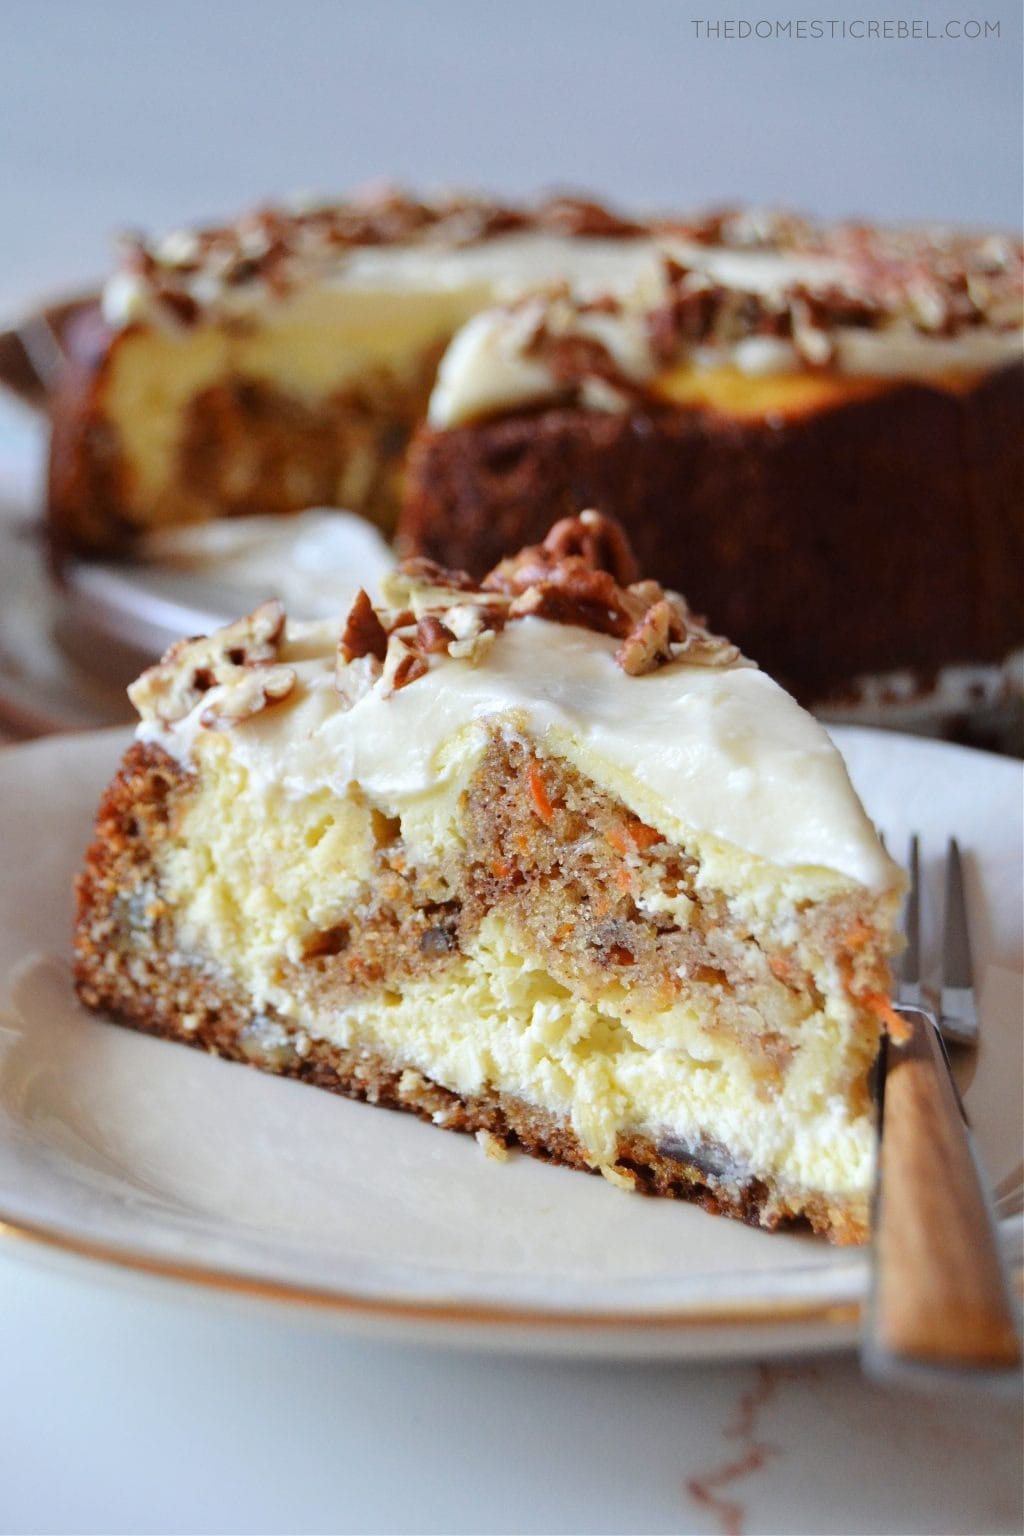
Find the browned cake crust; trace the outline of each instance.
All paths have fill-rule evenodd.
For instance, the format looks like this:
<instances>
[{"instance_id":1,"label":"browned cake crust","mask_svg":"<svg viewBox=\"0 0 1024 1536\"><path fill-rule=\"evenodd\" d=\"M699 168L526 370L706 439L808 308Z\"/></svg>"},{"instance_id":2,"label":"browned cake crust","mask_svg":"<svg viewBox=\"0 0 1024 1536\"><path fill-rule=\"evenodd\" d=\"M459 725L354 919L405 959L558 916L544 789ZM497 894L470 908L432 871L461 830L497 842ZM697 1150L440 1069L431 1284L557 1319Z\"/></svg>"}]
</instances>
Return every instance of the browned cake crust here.
<instances>
[{"instance_id":1,"label":"browned cake crust","mask_svg":"<svg viewBox=\"0 0 1024 1536\"><path fill-rule=\"evenodd\" d=\"M196 781L159 748L135 745L101 801L95 838L79 881L74 975L81 1002L123 1024L355 1098L408 1111L450 1129L487 1135L545 1160L593 1172L572 1127L543 1111L494 1091L461 1097L399 1062L310 1038L301 1027L270 1010L256 1011L237 984L180 951L171 913L160 891L153 854L173 827ZM670 1146L631 1134L620 1137L616 1167L626 1182L646 1193L676 1197L763 1227L801 1225L826 1234L836 1243L864 1241L867 1211L804 1193L791 1205L785 1191L738 1173L724 1149L713 1145ZM352 945L347 932L323 935L310 944L306 963L319 973L312 983L340 995L355 992L386 965L388 976L443 966L472 913L444 901L426 913L412 913L413 926L381 934L370 920ZM586 990L589 967L644 970L643 933L614 912L580 922L578 953L568 949L560 961ZM471 862L496 886L524 878L498 856L496 837L507 846L523 841L516 833L517 799L512 785L502 793L499 819L468 816L477 841ZM401 860L389 861L385 828L378 884L388 912L401 909ZM538 868L549 869L557 839L553 831L550 848L530 830ZM541 929L557 916L542 905L528 918ZM498 757L482 777L491 784L502 763ZM519 886L528 912L528 882ZM537 899L550 901L540 880ZM505 755L505 772L517 766Z\"/></svg>"},{"instance_id":2,"label":"browned cake crust","mask_svg":"<svg viewBox=\"0 0 1024 1536\"><path fill-rule=\"evenodd\" d=\"M112 333L102 319L98 303L88 305L65 330L63 364L48 402L51 422L47 501L47 530L52 552L58 564L73 549L105 551L127 547L133 531L124 513L123 472L119 447L102 413L103 388L110 369Z\"/></svg>"},{"instance_id":3,"label":"browned cake crust","mask_svg":"<svg viewBox=\"0 0 1024 1536\"><path fill-rule=\"evenodd\" d=\"M1024 425L1024 371L1010 367L957 392L910 382L809 413L744 421L699 408L650 405L621 415L560 406L441 431L421 428L410 453L399 541L401 553L419 553L478 575L512 549L541 537L553 520L592 504L624 522L643 568L657 570L805 703L840 697L856 677L905 668L926 680L947 664L1000 661L1024 640L1024 491L1019 446Z\"/></svg>"}]
</instances>

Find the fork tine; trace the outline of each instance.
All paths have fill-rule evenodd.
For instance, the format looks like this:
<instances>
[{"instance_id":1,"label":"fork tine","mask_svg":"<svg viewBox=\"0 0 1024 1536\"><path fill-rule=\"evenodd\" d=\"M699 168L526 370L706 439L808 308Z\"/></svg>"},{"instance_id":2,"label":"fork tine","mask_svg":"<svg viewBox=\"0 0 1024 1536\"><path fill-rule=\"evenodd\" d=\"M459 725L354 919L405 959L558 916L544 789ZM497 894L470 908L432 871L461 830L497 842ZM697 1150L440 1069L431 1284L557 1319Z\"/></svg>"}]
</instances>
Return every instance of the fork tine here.
<instances>
[{"instance_id":1,"label":"fork tine","mask_svg":"<svg viewBox=\"0 0 1024 1536\"><path fill-rule=\"evenodd\" d=\"M947 854L941 984L941 1027L946 1038L958 1043L976 1043L978 1036L978 1018L974 993L973 972L960 851L956 839L950 839Z\"/></svg>"},{"instance_id":2,"label":"fork tine","mask_svg":"<svg viewBox=\"0 0 1024 1536\"><path fill-rule=\"evenodd\" d=\"M904 916L904 931L906 946L902 957L898 990L898 1000L902 1005L920 1007L922 1000L920 964L920 892L919 869L919 841L916 833L910 840L908 855L908 866L910 874L910 887L907 895Z\"/></svg>"}]
</instances>

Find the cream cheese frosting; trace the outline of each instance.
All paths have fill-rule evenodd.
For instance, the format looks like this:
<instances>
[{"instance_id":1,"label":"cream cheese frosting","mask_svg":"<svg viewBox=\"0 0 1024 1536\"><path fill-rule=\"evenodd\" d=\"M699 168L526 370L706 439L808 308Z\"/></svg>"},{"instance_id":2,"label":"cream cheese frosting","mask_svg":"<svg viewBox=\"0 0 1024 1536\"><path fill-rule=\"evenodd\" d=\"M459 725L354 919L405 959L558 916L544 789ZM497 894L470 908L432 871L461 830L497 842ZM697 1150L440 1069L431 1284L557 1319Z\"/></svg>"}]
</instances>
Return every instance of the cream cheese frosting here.
<instances>
[{"instance_id":1,"label":"cream cheese frosting","mask_svg":"<svg viewBox=\"0 0 1024 1536\"><path fill-rule=\"evenodd\" d=\"M541 330L549 343L598 340L627 386L655 383L666 366L654 342L651 318L657 304L647 278L611 312L594 315L586 298L559 292L511 305L494 305L476 314L457 332L442 358L428 408L428 422L441 431L504 409L566 397L568 381L558 365L553 367L538 340ZM876 329L838 325L817 334L823 349L820 359L835 373L852 377L930 380L947 374L969 373L1012 364L1024 358L1024 330L979 326L951 336L924 332L898 317ZM680 357L697 372L730 367L751 377L793 374L808 368L807 351L786 337L758 334L686 348ZM782 260L726 252L737 293L771 293L767 272L758 270L759 261L768 262L773 281L779 279ZM577 402L591 408L622 409L630 403L629 390L588 391L585 371L572 383L582 385ZM714 277L716 264L710 258L696 269Z\"/></svg>"},{"instance_id":2,"label":"cream cheese frosting","mask_svg":"<svg viewBox=\"0 0 1024 1536\"><path fill-rule=\"evenodd\" d=\"M445 295L463 292L481 304L555 282L568 281L578 292L628 293L653 265L657 249L651 240L567 238L544 233L516 233L453 249L434 243L359 248L339 254L326 252L310 264L302 287L351 294L360 304L396 294ZM119 270L106 282L101 299L105 322L116 330L138 322L168 323L152 285L143 272ZM273 292L261 282L227 286L202 268L184 281L183 291L214 318L237 318L264 311Z\"/></svg>"},{"instance_id":3,"label":"cream cheese frosting","mask_svg":"<svg viewBox=\"0 0 1024 1536\"><path fill-rule=\"evenodd\" d=\"M641 677L628 677L615 662L615 640L578 627L528 617L506 627L479 661L444 657L408 687L389 693L381 679L361 689L348 709L334 686L339 623L290 624L278 661L296 674L296 686L282 702L231 725L232 748L254 779L298 798L326 786L343 795L354 782L370 800L402 816L405 836L443 837L453 818L447 813L480 760L492 725L528 732L543 752L562 755L673 839L684 841L695 833L788 870L828 871L876 891L891 889L899 879L850 783L843 761L823 729L766 675L744 659L719 668L676 663ZM146 719L139 728L140 739L157 743L185 764L201 754L203 737L234 685L226 682L208 691L184 718L170 723Z\"/></svg>"},{"instance_id":4,"label":"cream cheese frosting","mask_svg":"<svg viewBox=\"0 0 1024 1536\"><path fill-rule=\"evenodd\" d=\"M755 209L685 220L624 221L592 204L569 200L523 210L473 200L424 204L394 196L363 205L312 205L306 213L268 210L216 231L179 230L152 244L137 240L102 291L102 310L108 326L176 334L202 321L210 333L230 335L240 372L260 374L260 347L240 348L237 323L259 319L258 333L285 361L299 347L290 385L301 394L318 381L325 389L368 369L450 340L430 403L428 420L440 430L500 410L571 396L587 409L621 409L666 367L665 339L656 337L658 312L678 298L673 273L689 298L726 295L724 325L716 318L711 336L681 327L671 362L702 371L724 367L752 376L784 375L821 367L842 375L929 380L1009 365L1022 358L1021 248L1005 237L938 228L889 229L858 225L817 226L793 216ZM538 310L550 340L597 344L627 388L615 388L605 368L568 380L535 341ZM614 300L606 313L595 314L595 300Z\"/></svg>"}]
</instances>

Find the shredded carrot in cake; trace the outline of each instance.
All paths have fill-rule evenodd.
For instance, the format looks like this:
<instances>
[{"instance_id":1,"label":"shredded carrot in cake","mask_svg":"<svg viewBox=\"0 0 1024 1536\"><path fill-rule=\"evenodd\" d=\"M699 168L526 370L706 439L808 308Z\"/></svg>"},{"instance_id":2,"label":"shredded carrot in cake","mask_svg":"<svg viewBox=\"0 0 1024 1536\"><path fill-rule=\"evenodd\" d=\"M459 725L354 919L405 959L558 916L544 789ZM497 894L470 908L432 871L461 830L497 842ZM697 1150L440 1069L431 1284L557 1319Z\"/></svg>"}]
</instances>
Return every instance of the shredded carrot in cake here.
<instances>
[{"instance_id":1,"label":"shredded carrot in cake","mask_svg":"<svg viewBox=\"0 0 1024 1536\"><path fill-rule=\"evenodd\" d=\"M642 851L663 840L661 834L638 819L634 819L614 828L605 834L606 841L619 853L625 856L631 853Z\"/></svg>"},{"instance_id":2,"label":"shredded carrot in cake","mask_svg":"<svg viewBox=\"0 0 1024 1536\"><path fill-rule=\"evenodd\" d=\"M883 993L877 992L867 992L859 995L856 1000L876 1016L885 1026L892 1038L897 1041L903 1041L909 1038L910 1031L906 1022Z\"/></svg>"},{"instance_id":3,"label":"shredded carrot in cake","mask_svg":"<svg viewBox=\"0 0 1024 1536\"><path fill-rule=\"evenodd\" d=\"M791 986L798 986L803 978L803 973L800 968L795 962L780 955L769 956L768 964L773 975L784 984Z\"/></svg>"},{"instance_id":4,"label":"shredded carrot in cake","mask_svg":"<svg viewBox=\"0 0 1024 1536\"><path fill-rule=\"evenodd\" d=\"M536 762L531 762L528 771L528 780L530 792L536 813L545 824L550 825L554 816L554 808L549 798L542 774Z\"/></svg>"},{"instance_id":5,"label":"shredded carrot in cake","mask_svg":"<svg viewBox=\"0 0 1024 1536\"><path fill-rule=\"evenodd\" d=\"M910 1031L905 1021L884 992L869 986L857 987L852 984L854 967L850 953L838 956L838 965L845 989L852 1002L875 1015L895 1041L904 1041L909 1037ZM854 930L863 925L859 919L853 925Z\"/></svg>"},{"instance_id":6,"label":"shredded carrot in cake","mask_svg":"<svg viewBox=\"0 0 1024 1536\"><path fill-rule=\"evenodd\" d=\"M844 942L847 948L853 951L863 949L872 938L872 931L869 925L863 919L858 917L851 925L844 936Z\"/></svg>"}]
</instances>

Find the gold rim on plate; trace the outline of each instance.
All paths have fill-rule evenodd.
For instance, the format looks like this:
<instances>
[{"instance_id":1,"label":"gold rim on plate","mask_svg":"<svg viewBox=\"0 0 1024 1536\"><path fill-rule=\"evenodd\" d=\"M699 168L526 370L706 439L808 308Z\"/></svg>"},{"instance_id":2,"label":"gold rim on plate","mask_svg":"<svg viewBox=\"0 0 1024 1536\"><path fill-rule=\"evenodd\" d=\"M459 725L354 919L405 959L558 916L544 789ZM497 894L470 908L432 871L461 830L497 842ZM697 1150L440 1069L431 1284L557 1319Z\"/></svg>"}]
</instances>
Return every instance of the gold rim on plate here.
<instances>
[{"instance_id":1,"label":"gold rim on plate","mask_svg":"<svg viewBox=\"0 0 1024 1536\"><path fill-rule=\"evenodd\" d=\"M785 1301L742 1302L656 1312L543 1310L521 1307L363 1297L318 1287L272 1280L136 1252L93 1239L75 1237L65 1232L0 1214L0 1237L23 1241L48 1250L134 1272L241 1297L352 1315L409 1321L524 1328L539 1327L568 1328L579 1331L706 1329L817 1323L843 1329L860 1322L861 1302L823 1301L819 1302Z\"/></svg>"}]
</instances>

